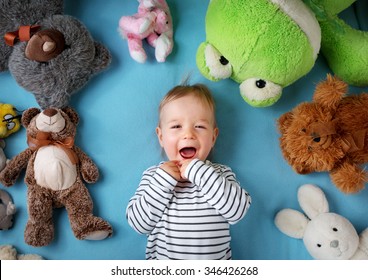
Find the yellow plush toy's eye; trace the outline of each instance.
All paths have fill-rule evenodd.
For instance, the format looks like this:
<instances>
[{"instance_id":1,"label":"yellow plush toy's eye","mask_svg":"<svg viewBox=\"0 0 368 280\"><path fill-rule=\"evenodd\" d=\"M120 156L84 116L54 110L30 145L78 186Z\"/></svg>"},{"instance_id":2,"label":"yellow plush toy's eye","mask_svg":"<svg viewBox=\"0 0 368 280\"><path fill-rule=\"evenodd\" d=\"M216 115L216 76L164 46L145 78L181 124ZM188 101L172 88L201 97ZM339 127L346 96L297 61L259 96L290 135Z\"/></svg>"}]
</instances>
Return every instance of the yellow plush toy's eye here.
<instances>
[{"instance_id":1,"label":"yellow plush toy's eye","mask_svg":"<svg viewBox=\"0 0 368 280\"><path fill-rule=\"evenodd\" d=\"M20 122L21 116L13 105L0 103L0 138L4 138L9 136L11 134L19 130L21 126Z\"/></svg>"},{"instance_id":2,"label":"yellow plush toy's eye","mask_svg":"<svg viewBox=\"0 0 368 280\"><path fill-rule=\"evenodd\" d=\"M6 114L8 115L4 115L4 120L2 121L7 123L6 124L8 130L12 130L15 126L16 125L13 120L17 117L10 114Z\"/></svg>"}]
</instances>

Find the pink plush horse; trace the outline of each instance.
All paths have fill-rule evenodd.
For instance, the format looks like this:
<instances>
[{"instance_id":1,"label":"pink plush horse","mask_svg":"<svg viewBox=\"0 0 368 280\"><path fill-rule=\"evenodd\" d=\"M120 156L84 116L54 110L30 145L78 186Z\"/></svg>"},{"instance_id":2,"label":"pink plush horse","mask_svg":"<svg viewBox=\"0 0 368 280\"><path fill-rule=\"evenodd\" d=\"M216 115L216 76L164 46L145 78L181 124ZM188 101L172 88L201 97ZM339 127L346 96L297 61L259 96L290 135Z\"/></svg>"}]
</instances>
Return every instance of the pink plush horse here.
<instances>
[{"instance_id":1,"label":"pink plush horse","mask_svg":"<svg viewBox=\"0 0 368 280\"><path fill-rule=\"evenodd\" d=\"M172 20L169 8L165 0L138 0L139 4L138 9L138 13L130 16L122 16L119 22L119 30L121 34L128 42L128 46L131 57L139 63L143 63L146 61L147 57L146 53L143 48L143 41L145 38L150 45L155 48L155 57L158 62L164 62L167 56L171 53L173 46L173 29Z\"/></svg>"}]
</instances>

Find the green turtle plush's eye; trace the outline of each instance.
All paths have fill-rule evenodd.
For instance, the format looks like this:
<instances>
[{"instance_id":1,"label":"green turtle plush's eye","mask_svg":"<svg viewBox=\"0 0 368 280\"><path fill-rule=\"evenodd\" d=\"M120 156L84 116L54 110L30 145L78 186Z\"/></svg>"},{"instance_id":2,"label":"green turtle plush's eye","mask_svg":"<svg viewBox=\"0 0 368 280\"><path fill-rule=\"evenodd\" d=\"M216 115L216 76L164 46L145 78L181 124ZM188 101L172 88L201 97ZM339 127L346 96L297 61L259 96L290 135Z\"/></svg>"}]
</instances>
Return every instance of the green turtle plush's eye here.
<instances>
[{"instance_id":1,"label":"green turtle plush's eye","mask_svg":"<svg viewBox=\"0 0 368 280\"><path fill-rule=\"evenodd\" d=\"M213 45L208 44L205 49L205 59L206 65L209 69L209 73L213 78L218 79L225 79L230 77L232 73L232 67L230 62L216 49L212 46Z\"/></svg>"},{"instance_id":2,"label":"green turtle plush's eye","mask_svg":"<svg viewBox=\"0 0 368 280\"><path fill-rule=\"evenodd\" d=\"M221 61L219 62L223 65L226 65L230 62L223 56L221 56L219 61Z\"/></svg>"},{"instance_id":3,"label":"green turtle plush's eye","mask_svg":"<svg viewBox=\"0 0 368 280\"><path fill-rule=\"evenodd\" d=\"M279 99L281 95L282 88L280 85L276 84L271 81L259 78L249 78L241 83L240 87L240 91L242 96L244 100L253 106L263 107L271 105Z\"/></svg>"},{"instance_id":4,"label":"green turtle plush's eye","mask_svg":"<svg viewBox=\"0 0 368 280\"><path fill-rule=\"evenodd\" d=\"M256 86L261 89L262 87L263 89L266 85L266 81L259 79L261 80L257 80L256 82Z\"/></svg>"}]
</instances>

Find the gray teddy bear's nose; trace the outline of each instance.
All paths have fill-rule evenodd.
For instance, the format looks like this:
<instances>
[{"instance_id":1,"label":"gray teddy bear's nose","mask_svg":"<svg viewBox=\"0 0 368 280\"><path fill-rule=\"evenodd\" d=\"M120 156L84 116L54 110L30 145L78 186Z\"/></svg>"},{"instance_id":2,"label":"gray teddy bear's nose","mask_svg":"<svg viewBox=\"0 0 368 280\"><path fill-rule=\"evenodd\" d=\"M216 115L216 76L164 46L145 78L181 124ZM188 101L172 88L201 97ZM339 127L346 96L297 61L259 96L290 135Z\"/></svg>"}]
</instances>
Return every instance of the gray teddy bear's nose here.
<instances>
[{"instance_id":1,"label":"gray teddy bear's nose","mask_svg":"<svg viewBox=\"0 0 368 280\"><path fill-rule=\"evenodd\" d=\"M337 248L339 245L339 241L338 240L334 240L330 242L330 247L335 248Z\"/></svg>"}]
</instances>

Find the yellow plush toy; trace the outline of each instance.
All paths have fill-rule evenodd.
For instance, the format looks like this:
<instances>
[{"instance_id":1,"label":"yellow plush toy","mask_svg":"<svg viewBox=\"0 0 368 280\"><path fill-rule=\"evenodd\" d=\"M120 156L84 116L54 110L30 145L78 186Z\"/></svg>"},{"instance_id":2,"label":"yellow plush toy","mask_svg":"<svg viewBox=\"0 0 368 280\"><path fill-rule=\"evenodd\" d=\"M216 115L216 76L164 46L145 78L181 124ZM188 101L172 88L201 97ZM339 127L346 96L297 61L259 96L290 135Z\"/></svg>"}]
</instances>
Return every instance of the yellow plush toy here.
<instances>
[{"instance_id":1,"label":"yellow plush toy","mask_svg":"<svg viewBox=\"0 0 368 280\"><path fill-rule=\"evenodd\" d=\"M6 144L3 138L5 138L19 130L21 126L20 121L21 115L17 113L17 111L13 105L0 103L0 159L0 171L5 167L7 160L7 159L3 150L4 149Z\"/></svg>"},{"instance_id":2,"label":"yellow plush toy","mask_svg":"<svg viewBox=\"0 0 368 280\"><path fill-rule=\"evenodd\" d=\"M0 103L0 120L1 118L0 127L0 138L5 138L9 136L11 134L19 130L21 126L20 121L21 116L13 105L9 104Z\"/></svg>"}]
</instances>

